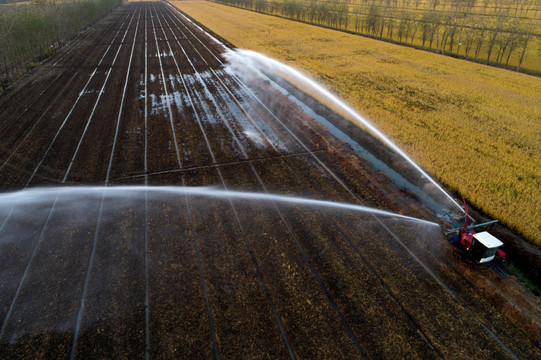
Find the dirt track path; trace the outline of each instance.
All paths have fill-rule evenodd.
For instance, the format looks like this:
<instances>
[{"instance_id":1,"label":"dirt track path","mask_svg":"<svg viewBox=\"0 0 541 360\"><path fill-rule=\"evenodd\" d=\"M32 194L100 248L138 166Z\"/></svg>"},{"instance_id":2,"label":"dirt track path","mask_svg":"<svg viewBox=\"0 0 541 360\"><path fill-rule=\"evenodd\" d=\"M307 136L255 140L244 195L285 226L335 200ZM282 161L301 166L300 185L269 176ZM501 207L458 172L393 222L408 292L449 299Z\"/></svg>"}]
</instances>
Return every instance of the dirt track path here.
<instances>
[{"instance_id":1,"label":"dirt track path","mask_svg":"<svg viewBox=\"0 0 541 360\"><path fill-rule=\"evenodd\" d=\"M28 220L18 211L0 213L0 233L7 240L14 233L20 241L0 240L0 324L0 358L34 357L222 358L451 358L462 359L537 358L541 353L520 330L504 320L453 267L449 266L431 244L444 242L438 230L431 230L409 223L356 214L273 203L264 204L232 198L214 199L183 195L172 198L139 197L118 199L105 196L88 199L85 206L70 212L63 205L67 195L58 195ZM410 198L329 134L283 94L262 81L249 87L224 69L223 49L174 9L162 2L137 2L118 7L37 74L34 81L0 101L0 188L5 191L47 185L153 185L210 186L222 189L277 193L352 203L433 219L431 212Z\"/></svg>"}]
</instances>

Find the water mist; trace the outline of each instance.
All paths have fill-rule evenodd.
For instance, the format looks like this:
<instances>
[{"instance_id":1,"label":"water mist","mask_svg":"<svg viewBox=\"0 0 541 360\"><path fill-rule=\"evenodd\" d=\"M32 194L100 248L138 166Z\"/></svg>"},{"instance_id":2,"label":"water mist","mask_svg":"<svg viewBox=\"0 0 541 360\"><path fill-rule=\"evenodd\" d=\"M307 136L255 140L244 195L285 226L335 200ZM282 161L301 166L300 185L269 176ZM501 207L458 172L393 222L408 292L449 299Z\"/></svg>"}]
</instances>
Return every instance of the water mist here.
<instances>
[{"instance_id":1,"label":"water mist","mask_svg":"<svg viewBox=\"0 0 541 360\"><path fill-rule=\"evenodd\" d=\"M226 51L224 56L228 59L229 65L229 71L235 74L241 72L243 67L248 67L256 72L267 71L278 73L283 78L291 81L311 90L310 92L317 94L318 98L325 103L329 104L338 110L344 113L359 125L367 129L386 145L398 154L411 165L453 204L463 212L461 205L454 200L447 192L400 148L370 122L360 115L344 102L316 81L303 74L299 71L274 59L250 50L236 49Z\"/></svg>"}]
</instances>

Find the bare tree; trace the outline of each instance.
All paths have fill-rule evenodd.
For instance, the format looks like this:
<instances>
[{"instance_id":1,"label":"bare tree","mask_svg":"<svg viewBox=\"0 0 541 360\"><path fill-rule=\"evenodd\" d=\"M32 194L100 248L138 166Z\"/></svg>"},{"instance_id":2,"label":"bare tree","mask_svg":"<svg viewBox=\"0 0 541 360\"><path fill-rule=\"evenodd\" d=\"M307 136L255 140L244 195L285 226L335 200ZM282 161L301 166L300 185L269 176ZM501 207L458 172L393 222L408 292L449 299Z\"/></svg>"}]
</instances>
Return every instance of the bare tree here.
<instances>
[{"instance_id":1,"label":"bare tree","mask_svg":"<svg viewBox=\"0 0 541 360\"><path fill-rule=\"evenodd\" d=\"M522 49L517 68L517 71L520 71L524 58L528 44L532 36L532 33L535 28L534 22L533 21L529 21L525 26L525 35L522 36L519 41L519 45L517 46L522 46ZM540 56L541 58L541 46L540 44L538 51L538 56Z\"/></svg>"},{"instance_id":2,"label":"bare tree","mask_svg":"<svg viewBox=\"0 0 541 360\"><path fill-rule=\"evenodd\" d=\"M428 39L429 39L433 21L432 17L434 13L433 11L427 11L429 12L425 12L422 16L420 28L421 30L421 34L422 48L425 48L425 44Z\"/></svg>"},{"instance_id":3,"label":"bare tree","mask_svg":"<svg viewBox=\"0 0 541 360\"><path fill-rule=\"evenodd\" d=\"M509 7L504 7L504 0L499 4L497 12L496 23L493 29L491 29L492 33L489 42L487 53L486 63L489 64L493 49L497 38L500 32L502 31Z\"/></svg>"},{"instance_id":4,"label":"bare tree","mask_svg":"<svg viewBox=\"0 0 541 360\"><path fill-rule=\"evenodd\" d=\"M267 0L256 0L255 11L265 13L267 9Z\"/></svg>"},{"instance_id":5,"label":"bare tree","mask_svg":"<svg viewBox=\"0 0 541 360\"><path fill-rule=\"evenodd\" d=\"M354 21L354 31L357 33L361 32L362 17L360 13L361 9L362 8L358 5L357 4L354 8L354 17L353 15Z\"/></svg>"},{"instance_id":6,"label":"bare tree","mask_svg":"<svg viewBox=\"0 0 541 360\"><path fill-rule=\"evenodd\" d=\"M388 39L392 41L395 19L394 19L397 6L398 6L398 0L392 0L389 10L389 17L387 29L387 39Z\"/></svg>"},{"instance_id":7,"label":"bare tree","mask_svg":"<svg viewBox=\"0 0 541 360\"><path fill-rule=\"evenodd\" d=\"M411 35L411 39L410 43L413 44L416 34L419 28L419 22L414 18L412 18L412 20L408 22L408 27L407 32Z\"/></svg>"},{"instance_id":8,"label":"bare tree","mask_svg":"<svg viewBox=\"0 0 541 360\"><path fill-rule=\"evenodd\" d=\"M337 4L338 24L338 25L340 29L341 29L343 25L345 29L347 29L349 20L349 5L347 0L342 0Z\"/></svg>"},{"instance_id":9,"label":"bare tree","mask_svg":"<svg viewBox=\"0 0 541 360\"><path fill-rule=\"evenodd\" d=\"M466 37L465 42L465 58L469 58L469 54L473 46L473 44L477 31L476 26L477 28L477 23L479 19L479 15L474 13L470 13L467 19L467 29L465 32Z\"/></svg>"},{"instance_id":10,"label":"bare tree","mask_svg":"<svg viewBox=\"0 0 541 360\"><path fill-rule=\"evenodd\" d=\"M372 35L377 35L380 24L381 19L380 8L374 1L370 6L369 10L367 20L368 33Z\"/></svg>"},{"instance_id":11,"label":"bare tree","mask_svg":"<svg viewBox=\"0 0 541 360\"><path fill-rule=\"evenodd\" d=\"M400 18L398 28L398 36L399 42L402 42L402 38L405 36L407 41L407 36L406 32L407 24L409 21L408 17L407 12L406 10L402 10L399 17Z\"/></svg>"}]
</instances>

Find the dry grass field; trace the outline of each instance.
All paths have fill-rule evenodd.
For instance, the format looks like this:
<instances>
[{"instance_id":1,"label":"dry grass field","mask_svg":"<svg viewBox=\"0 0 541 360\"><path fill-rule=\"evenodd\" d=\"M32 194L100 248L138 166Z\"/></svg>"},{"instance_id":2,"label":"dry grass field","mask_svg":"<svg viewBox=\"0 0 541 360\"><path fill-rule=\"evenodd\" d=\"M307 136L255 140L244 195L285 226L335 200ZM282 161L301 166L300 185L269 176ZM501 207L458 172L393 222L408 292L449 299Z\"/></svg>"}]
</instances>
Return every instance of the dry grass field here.
<instances>
[{"instance_id":1,"label":"dry grass field","mask_svg":"<svg viewBox=\"0 0 541 360\"><path fill-rule=\"evenodd\" d=\"M520 233L536 244L541 245L541 86L540 78L517 73L313 26L204 1L172 1L174 5L237 47L255 50L281 60L310 74L340 96L387 134L420 164L440 181L464 196L476 206Z\"/></svg>"}]
</instances>

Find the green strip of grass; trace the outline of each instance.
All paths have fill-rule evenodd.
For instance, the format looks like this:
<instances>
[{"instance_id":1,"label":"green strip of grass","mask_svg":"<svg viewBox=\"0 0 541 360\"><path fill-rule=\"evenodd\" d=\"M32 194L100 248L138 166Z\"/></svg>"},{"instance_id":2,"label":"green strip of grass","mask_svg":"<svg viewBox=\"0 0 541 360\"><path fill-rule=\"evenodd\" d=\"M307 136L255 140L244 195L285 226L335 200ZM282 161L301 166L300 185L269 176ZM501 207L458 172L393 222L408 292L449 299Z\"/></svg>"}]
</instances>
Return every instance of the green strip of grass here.
<instances>
[{"instance_id":1,"label":"green strip of grass","mask_svg":"<svg viewBox=\"0 0 541 360\"><path fill-rule=\"evenodd\" d=\"M506 269L509 273L510 274L514 276L537 296L541 296L541 286L538 284L534 282L512 263L509 263Z\"/></svg>"}]
</instances>

